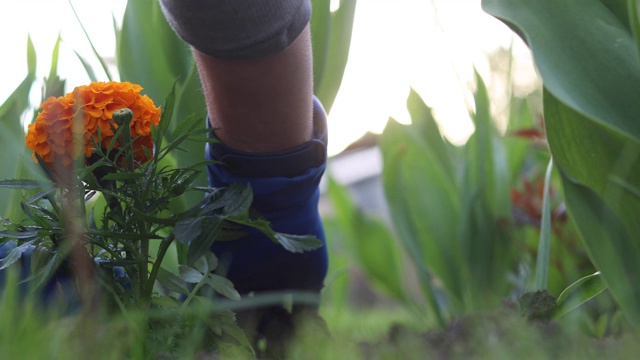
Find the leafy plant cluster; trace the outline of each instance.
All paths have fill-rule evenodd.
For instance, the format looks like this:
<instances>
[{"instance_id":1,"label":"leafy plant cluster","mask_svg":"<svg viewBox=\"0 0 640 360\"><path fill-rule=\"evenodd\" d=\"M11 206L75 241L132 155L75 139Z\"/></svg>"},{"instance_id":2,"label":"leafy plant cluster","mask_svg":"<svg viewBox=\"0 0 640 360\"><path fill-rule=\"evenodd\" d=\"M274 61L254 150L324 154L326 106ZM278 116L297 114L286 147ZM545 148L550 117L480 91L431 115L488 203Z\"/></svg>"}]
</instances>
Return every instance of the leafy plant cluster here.
<instances>
[{"instance_id":1,"label":"leafy plant cluster","mask_svg":"<svg viewBox=\"0 0 640 360\"><path fill-rule=\"evenodd\" d=\"M638 168L640 157L638 136L640 132L637 120L640 109L634 97L640 87L639 32L638 4L635 0L567 2L543 1L532 3L520 0L508 5L505 1L484 0L483 9L506 23L523 38L531 49L544 85L543 105L549 146L561 179L568 212L589 255L612 296L630 323L637 328L640 323L639 289L634 280L640 273L637 263L639 223L636 215L640 207Z\"/></svg>"},{"instance_id":2,"label":"leafy plant cluster","mask_svg":"<svg viewBox=\"0 0 640 360\"><path fill-rule=\"evenodd\" d=\"M125 314L132 309L145 312L152 307L177 310L178 320L195 298L212 308L211 302L216 296L211 291L233 300L240 300L240 295L229 280L216 273L219 259L209 250L214 241L232 241L244 234L243 226L256 228L291 251L300 252L317 248L322 243L313 237L293 236L274 232L267 221L250 211L252 196L251 187L237 184L224 188L197 187L192 184L206 162L185 168L177 168L167 163L165 158L187 141L211 142L216 140L206 136L207 129L198 129L204 119L192 116L182 121L173 131L168 130L176 96L172 92L165 103L160 126L152 128L155 150L148 162L140 164L134 161L130 129L131 111L127 109L114 112L114 121L121 124L107 148L103 149L94 141L96 152L87 165L78 167L77 174L62 174L51 171L38 155L40 163L49 180L0 180L0 187L20 190L31 193L21 204L25 220L17 221L4 220L0 238L3 244L11 240L15 245L0 260L0 270L19 264L24 254L29 253L32 277L37 279L36 291L49 298L53 281L56 286L69 285L59 296L66 298L59 301L68 305L95 306L92 302L100 302L104 297L95 298L98 292L107 293L108 303ZM217 312L233 320L221 323L218 316L204 316L209 330L218 335L229 329L238 339L243 339L242 332L235 326L232 313ZM186 210L176 210L171 203L190 191L199 193L202 200ZM172 247L181 249L177 274L166 268L165 256ZM97 288L91 285L97 277L102 285ZM124 144L121 149L114 147L117 143Z\"/></svg>"},{"instance_id":3,"label":"leafy plant cluster","mask_svg":"<svg viewBox=\"0 0 640 360\"><path fill-rule=\"evenodd\" d=\"M383 159L382 181L390 214L390 223L379 219L357 208L347 190L330 180L329 191L336 215L327 220L328 226L338 232L332 235L345 243L349 252L377 288L426 320L445 326L453 318L470 313L495 309L506 299L516 300L520 294L537 289L532 266L536 261L540 237L548 237L548 243L553 245L546 261L547 283L557 297L569 284L596 271L578 242L577 236L564 211L558 178L545 176L544 169L550 157L544 138L544 131L533 108L537 94L531 94L529 99L512 99L510 121L505 135L500 134L490 108L488 93L481 78L477 77L475 112L471 115L477 130L465 145L454 146L443 137L430 109L416 92L411 91L407 103L413 124L403 125L391 120L379 140ZM593 292L582 294L579 288L573 287L559 299L558 314L566 312L569 303L584 302L594 296ZM548 230L539 230L545 211L550 214ZM546 211L543 202L550 204Z\"/></svg>"},{"instance_id":4,"label":"leafy plant cluster","mask_svg":"<svg viewBox=\"0 0 640 360\"><path fill-rule=\"evenodd\" d=\"M637 100L640 60L638 48L639 13L637 1L519 1L483 0L483 9L512 28L530 47L544 87L534 98L543 105L539 110L527 99L512 98L506 135L500 135L491 116L489 96L482 79L476 77L475 110L471 115L476 131L466 144L454 147L444 139L426 104L412 91L407 102L413 124L402 125L390 120L380 139L383 162L382 178L392 226L357 209L346 191L333 182L329 186L337 217L329 221L368 277L380 289L412 311L445 328L451 318L501 306L504 299L517 299L522 293L546 290L556 298L551 316L570 325L574 319L591 335L617 334L638 325L638 286L634 282L640 272L637 266L639 193ZM543 119L543 128L536 119Z\"/></svg>"}]
</instances>

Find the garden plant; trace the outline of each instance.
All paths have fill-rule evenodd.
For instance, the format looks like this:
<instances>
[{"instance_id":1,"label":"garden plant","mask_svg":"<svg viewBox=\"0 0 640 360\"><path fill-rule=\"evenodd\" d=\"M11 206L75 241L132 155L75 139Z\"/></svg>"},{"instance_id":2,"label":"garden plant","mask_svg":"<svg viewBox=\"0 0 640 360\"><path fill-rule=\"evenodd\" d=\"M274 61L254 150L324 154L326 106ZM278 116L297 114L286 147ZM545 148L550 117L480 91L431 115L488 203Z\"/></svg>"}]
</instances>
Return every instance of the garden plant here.
<instances>
[{"instance_id":1,"label":"garden plant","mask_svg":"<svg viewBox=\"0 0 640 360\"><path fill-rule=\"evenodd\" d=\"M197 164L188 168L177 168L166 164L164 158L185 141L218 141L205 136L208 129L198 129L204 119L186 118L171 133L167 130L174 106L172 92L165 104L162 116L149 97L140 94L141 86L125 82L93 82L61 97L50 97L43 104L34 124L30 124L26 137L27 146L34 151L33 157L41 166L48 180L13 179L0 182L0 186L32 193L21 204L25 217L19 221L5 220L0 236L12 242L4 243L0 270L16 265L31 267L25 272L34 280L30 292L71 312L83 309L88 313L103 306L108 311L148 313L151 309L169 318L150 318L149 326L155 330L167 326L166 346L169 352L193 320L185 311L194 299L213 306L213 293L205 288L232 300L241 299L229 280L215 273L219 259L209 250L213 241L231 241L243 234L242 225L258 229L292 252L300 252L316 248L322 244L316 238L274 233L267 221L250 212L252 197L251 188L238 184L222 189L194 187L193 182L200 171ZM229 310L210 310L200 314L200 322L210 323L209 347L222 335L235 337L250 353L251 349L234 321ZM164 259L175 241L186 248L186 261L179 265L177 274L166 269ZM200 192L202 200L186 210L177 212L171 209L171 201L190 191ZM164 347L153 343L151 353L161 351ZM94 201L98 194L102 195L104 202ZM170 317L167 309L175 310Z\"/></svg>"}]
</instances>

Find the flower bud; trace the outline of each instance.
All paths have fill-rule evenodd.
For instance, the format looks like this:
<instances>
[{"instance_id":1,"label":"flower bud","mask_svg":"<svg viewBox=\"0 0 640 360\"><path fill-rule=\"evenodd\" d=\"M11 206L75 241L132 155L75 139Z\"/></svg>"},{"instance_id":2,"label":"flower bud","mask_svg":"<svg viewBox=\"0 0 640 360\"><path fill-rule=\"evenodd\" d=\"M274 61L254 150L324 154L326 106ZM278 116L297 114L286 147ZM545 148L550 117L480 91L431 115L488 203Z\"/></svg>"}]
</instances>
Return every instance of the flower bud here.
<instances>
[{"instance_id":1,"label":"flower bud","mask_svg":"<svg viewBox=\"0 0 640 360\"><path fill-rule=\"evenodd\" d=\"M124 109L120 109L113 112L113 119L114 121L118 126L122 126L124 124L130 124L130 123L133 118L133 113L130 109L126 108L122 108Z\"/></svg>"}]
</instances>

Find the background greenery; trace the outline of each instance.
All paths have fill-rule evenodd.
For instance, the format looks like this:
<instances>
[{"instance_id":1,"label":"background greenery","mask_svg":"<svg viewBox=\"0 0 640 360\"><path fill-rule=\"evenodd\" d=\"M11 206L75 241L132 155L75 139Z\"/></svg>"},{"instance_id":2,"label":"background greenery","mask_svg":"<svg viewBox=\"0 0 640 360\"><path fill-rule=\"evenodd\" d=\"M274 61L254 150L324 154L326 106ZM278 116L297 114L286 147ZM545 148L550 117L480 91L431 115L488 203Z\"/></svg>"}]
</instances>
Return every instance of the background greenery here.
<instances>
[{"instance_id":1,"label":"background greenery","mask_svg":"<svg viewBox=\"0 0 640 360\"><path fill-rule=\"evenodd\" d=\"M379 140L383 160L382 181L390 216L387 220L358 207L347 189L329 178L327 193L334 210L325 218L332 261L322 311L336 339L330 347L312 336L301 340L298 354L380 358L423 346L429 340L417 335L431 329L451 329L456 320L511 308L525 291L546 290L558 300L556 310L551 314L557 324L574 332L574 339L633 337L640 320L640 293L634 279L638 279L640 187L638 172L640 129L636 94L640 93L639 17L637 0L537 0L482 0L483 9L511 27L530 47L544 87L522 96L508 90L508 125L505 129L499 125L492 105L495 101L481 76L476 76L471 116L476 130L464 145L453 145L443 135L429 107L416 91L411 91L406 104L413 123L404 126L391 118ZM197 75L187 49L165 24L155 0L128 2L122 27L116 31L119 79L140 83L153 99L163 99L177 78L175 119L205 112ZM314 0L313 30L316 93L330 111L341 82L348 57L356 1L342 0L339 11L330 12L330 1ZM5 290L0 309L9 321L0 330L14 346L1 348L13 358L21 358L25 341L41 340L43 352L69 358L85 345L60 328L78 329L78 319L55 314L41 318L28 302L16 317L17 293ZM0 108L1 179L32 176L28 166L20 161L25 153L20 115L29 109L28 95L35 79L35 49L28 45L28 72L23 82ZM141 337L122 338L117 333L135 326L135 321L115 319L100 330L115 337L118 346L103 350L106 358L142 355ZM11 218L18 215L20 193L0 191L0 215ZM64 81L57 76L57 45L45 87L46 95L62 96ZM175 153L174 163L184 167L199 161L200 143L186 153ZM536 348L516 347L507 340L484 354L507 355ZM514 320L516 340L536 338L524 321ZM364 275L370 307L359 306L362 296L352 290L362 287L363 279L349 275L354 271ZM613 351L619 357L635 349L626 341ZM520 317L499 313L500 322ZM510 87L514 82L509 70L505 75ZM87 65L87 73L95 79L94 71ZM94 339L96 346L105 346L101 339ZM196 200L185 198L183 207ZM367 350L381 340L382 346ZM564 340L569 348L575 340ZM17 325L20 331L8 331Z\"/></svg>"}]
</instances>

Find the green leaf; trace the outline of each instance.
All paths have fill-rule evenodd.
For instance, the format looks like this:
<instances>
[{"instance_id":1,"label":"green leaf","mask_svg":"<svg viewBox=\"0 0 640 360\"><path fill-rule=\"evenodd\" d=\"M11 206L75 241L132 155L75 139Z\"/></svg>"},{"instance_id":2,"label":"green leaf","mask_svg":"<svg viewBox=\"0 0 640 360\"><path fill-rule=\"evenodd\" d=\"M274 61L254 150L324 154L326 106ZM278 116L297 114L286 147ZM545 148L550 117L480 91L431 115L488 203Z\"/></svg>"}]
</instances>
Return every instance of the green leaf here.
<instances>
[{"instance_id":1,"label":"green leaf","mask_svg":"<svg viewBox=\"0 0 640 360\"><path fill-rule=\"evenodd\" d=\"M83 32L91 48L94 55L98 60L105 74L109 81L113 79L104 60L100 55L95 47L91 38L87 32L75 9L71 0L68 0L69 4L73 12L75 17Z\"/></svg>"},{"instance_id":2,"label":"green leaf","mask_svg":"<svg viewBox=\"0 0 640 360\"><path fill-rule=\"evenodd\" d=\"M220 233L216 241L231 241L239 239L247 235L248 234L241 225L235 223L229 222L225 222L220 230Z\"/></svg>"},{"instance_id":3,"label":"green leaf","mask_svg":"<svg viewBox=\"0 0 640 360\"><path fill-rule=\"evenodd\" d=\"M468 160L472 161L468 165L471 177L467 187L473 191L477 190L481 191L481 195L494 218L508 218L511 214L509 192L504 190L508 187L509 173L508 162L504 146L498 135L491 112L491 104L486 86L479 74L475 70L476 84L477 88L474 95L475 112L472 116L476 129L466 146Z\"/></svg>"},{"instance_id":4,"label":"green leaf","mask_svg":"<svg viewBox=\"0 0 640 360\"><path fill-rule=\"evenodd\" d=\"M170 90L171 90L166 96L161 112L161 117L160 122L157 127L152 126L152 132L155 146L157 147L158 151L156 151L154 155L156 158L162 149L164 149L162 145L164 138L169 136L169 128L172 121L175 105L176 96L175 92L176 83L175 85L175 81Z\"/></svg>"},{"instance_id":5,"label":"green leaf","mask_svg":"<svg viewBox=\"0 0 640 360\"><path fill-rule=\"evenodd\" d=\"M210 271L209 269L207 260L205 256L201 256L194 264L194 266L196 270L204 274L208 273Z\"/></svg>"},{"instance_id":6,"label":"green leaf","mask_svg":"<svg viewBox=\"0 0 640 360\"><path fill-rule=\"evenodd\" d=\"M314 55L314 60L323 61L313 68L321 66L321 71L315 79L315 93L329 113L341 84L348 59L351 42L353 26L357 0L341 0L339 9L331 15L331 25L325 27L324 31L329 32L327 41L325 38L319 41L325 42L326 46L321 43L317 43L320 47L318 51L322 51L325 47L326 55ZM319 16L324 18L319 20L321 23L315 27L316 34L320 33L319 25L326 24L326 9L329 5L328 2L316 5L324 7L323 11Z\"/></svg>"},{"instance_id":7,"label":"green leaf","mask_svg":"<svg viewBox=\"0 0 640 360\"><path fill-rule=\"evenodd\" d=\"M380 139L383 161L383 184L393 223L400 239L416 270L422 291L428 304L428 308L435 316L440 326L445 327L444 314L436 298L432 274L436 274L451 297L452 307L460 301L461 295L454 289L460 289L460 281L461 253L455 240L460 216L459 194L454 174L450 172L450 168L439 160L438 151L430 146L438 143L429 143L424 140L424 132L416 130L422 128L436 130L437 126L424 124L432 121L432 117L426 115L412 114L412 126L401 125L393 120L389 121Z\"/></svg>"},{"instance_id":8,"label":"green leaf","mask_svg":"<svg viewBox=\"0 0 640 360\"><path fill-rule=\"evenodd\" d=\"M611 176L611 179L610 177L611 182L619 186L626 191L629 195L633 196L638 200L640 200L640 189L637 188L629 184L629 183L622 179L616 176Z\"/></svg>"},{"instance_id":9,"label":"green leaf","mask_svg":"<svg viewBox=\"0 0 640 360\"><path fill-rule=\"evenodd\" d=\"M637 170L640 166L640 143L613 131L579 112L570 108L546 91L544 97L545 116L548 120L546 126L548 139L553 153L555 162L568 178L589 188L597 194L601 201L605 201L617 215L631 234L640 233L640 224L637 220L636 214L640 211L640 202L636 197L626 195L629 187L634 188L640 188L640 174ZM600 268L605 277L608 270Z\"/></svg>"},{"instance_id":10,"label":"green leaf","mask_svg":"<svg viewBox=\"0 0 640 360\"><path fill-rule=\"evenodd\" d=\"M627 29L631 32L630 17L628 13L628 3L632 1L637 1L635 0L599 0L602 4L608 8Z\"/></svg>"},{"instance_id":11,"label":"green leaf","mask_svg":"<svg viewBox=\"0 0 640 360\"><path fill-rule=\"evenodd\" d=\"M174 228L173 233L175 236L177 241L183 244L188 244L194 239L198 237L202 232L202 218L198 217L199 218L188 218L177 222Z\"/></svg>"},{"instance_id":12,"label":"green leaf","mask_svg":"<svg viewBox=\"0 0 640 360\"><path fill-rule=\"evenodd\" d=\"M57 271L63 263L67 260L75 242L69 241L62 241L57 247L53 255L48 260L44 266L42 266L38 272L33 274L25 280L28 281L33 281L36 290L41 289L48 284L51 279L56 275ZM41 258L41 260L47 260Z\"/></svg>"},{"instance_id":13,"label":"green leaf","mask_svg":"<svg viewBox=\"0 0 640 360\"><path fill-rule=\"evenodd\" d=\"M83 57L74 49L74 52L81 63L91 82L95 82L99 80L98 79L93 68L87 60Z\"/></svg>"},{"instance_id":14,"label":"green leaf","mask_svg":"<svg viewBox=\"0 0 640 360\"><path fill-rule=\"evenodd\" d=\"M181 294L186 295L190 293L189 289L185 285L185 283L182 278L167 270L161 267L158 273L157 277L157 281L166 288L171 291Z\"/></svg>"},{"instance_id":15,"label":"green leaf","mask_svg":"<svg viewBox=\"0 0 640 360\"><path fill-rule=\"evenodd\" d=\"M192 115L180 120L177 124L172 121L170 123L171 130L167 133L169 142L175 142L175 140L181 137L186 140L190 136L192 135L191 131L196 129L198 126L198 122L201 122L202 119ZM179 102L175 102L175 106L179 106ZM180 141L178 145L182 145Z\"/></svg>"},{"instance_id":16,"label":"green leaf","mask_svg":"<svg viewBox=\"0 0 640 360\"><path fill-rule=\"evenodd\" d=\"M502 20L520 33L532 50L536 66L544 82L545 88L563 103L585 115L604 127L640 141L640 122L636 121L640 116L640 106L637 106L636 94L640 93L640 58L635 40L627 28L610 9L597 0L536 0L482 0L482 6L485 11Z\"/></svg>"},{"instance_id":17,"label":"green leaf","mask_svg":"<svg viewBox=\"0 0 640 360\"><path fill-rule=\"evenodd\" d=\"M190 242L187 252L187 263L192 264L202 257L209 253L212 245L218 238L223 223L222 219L216 216L203 217L203 224L200 236Z\"/></svg>"},{"instance_id":18,"label":"green leaf","mask_svg":"<svg viewBox=\"0 0 640 360\"><path fill-rule=\"evenodd\" d=\"M454 175L454 167L457 160L457 156L456 149L442 135L440 128L433 115L431 108L428 107L418 93L411 87L406 103L407 107L412 120L411 128L415 128L416 132L424 138L424 143L429 145L430 151L443 170L443 174Z\"/></svg>"},{"instance_id":19,"label":"green leaf","mask_svg":"<svg viewBox=\"0 0 640 360\"><path fill-rule=\"evenodd\" d=\"M509 164L508 166L509 172L509 184L515 184L519 180L526 162L535 156L535 149L531 146L534 139L520 136L516 133L523 131L532 131L541 134L542 130L536 120L542 115L536 112L533 108L530 98L522 99L516 97L512 97L510 103L510 111L507 132L503 139Z\"/></svg>"},{"instance_id":20,"label":"green leaf","mask_svg":"<svg viewBox=\"0 0 640 360\"><path fill-rule=\"evenodd\" d=\"M216 269L218 265L218 260L214 253L210 252L206 252L201 258L196 261L194 265L196 269L204 274L212 271Z\"/></svg>"},{"instance_id":21,"label":"green leaf","mask_svg":"<svg viewBox=\"0 0 640 360\"><path fill-rule=\"evenodd\" d=\"M182 121L190 115L195 114L194 121L197 127L190 133L195 133L199 130L206 129L206 113L207 111L202 90L200 79L194 63L189 53L187 60L191 62L187 73L179 76L181 81L186 76L186 81L182 82L177 90L177 98L175 116L175 120L174 125ZM183 167L188 167L201 166L205 158L202 143L191 141L187 141L181 146L186 150L174 153L178 166ZM196 203L201 199L201 195L195 192L188 192L183 196L186 204L191 205ZM205 171L201 171L195 181L194 186L208 186L209 184Z\"/></svg>"},{"instance_id":22,"label":"green leaf","mask_svg":"<svg viewBox=\"0 0 640 360\"><path fill-rule=\"evenodd\" d=\"M121 30L117 39L117 61L121 80L134 82L144 87L147 95L152 99L163 99L169 92L175 81L181 77L180 81L184 81L190 65L188 46L180 40L170 27L162 13L159 3L153 0L139 0L127 2Z\"/></svg>"},{"instance_id":23,"label":"green leaf","mask_svg":"<svg viewBox=\"0 0 640 360\"><path fill-rule=\"evenodd\" d=\"M32 240L21 244L15 247L8 252L4 258L0 259L0 270L5 269L10 266L21 258L22 254L30 248L35 241L36 240ZM0 232L0 236L4 236L1 234Z\"/></svg>"},{"instance_id":24,"label":"green leaf","mask_svg":"<svg viewBox=\"0 0 640 360\"><path fill-rule=\"evenodd\" d=\"M608 288L602 280L599 272L596 273L583 277L570 285L559 295L556 301L558 308L556 312L557 316L562 316L575 309L598 295Z\"/></svg>"},{"instance_id":25,"label":"green leaf","mask_svg":"<svg viewBox=\"0 0 640 360\"><path fill-rule=\"evenodd\" d=\"M491 14L503 20L520 34L530 46L538 69L545 85L544 100L545 121L549 144L563 183L567 207L594 264L600 271L612 294L633 325L640 323L640 296L635 285L628 281L640 276L640 267L636 265L640 250L638 237L640 226L636 216L640 211L640 200L627 194L629 188L640 188L640 121L640 108L635 98L640 89L640 59L637 42L632 33L637 33L636 14L624 16L625 7L621 0L571 0L565 1L483 0L483 8Z\"/></svg>"},{"instance_id":26,"label":"green leaf","mask_svg":"<svg viewBox=\"0 0 640 360\"><path fill-rule=\"evenodd\" d=\"M21 83L0 107L0 143L3 147L0 153L0 179L13 178L19 176L18 171L21 163L25 161L28 153L25 142L25 134L21 119L29 105L29 94L36 75L36 65L37 61L34 47L30 37L27 38L27 57L28 73ZM16 212L16 208L17 199L14 194L3 189L0 193L0 215Z\"/></svg>"},{"instance_id":27,"label":"green leaf","mask_svg":"<svg viewBox=\"0 0 640 360\"><path fill-rule=\"evenodd\" d=\"M256 358L256 355L244 331L239 327L234 312L228 311L216 311L207 323L210 329L219 328L221 333L223 333L229 336L235 340L239 346L232 342L220 340L215 342L218 350L223 358L235 359L247 359Z\"/></svg>"},{"instance_id":28,"label":"green leaf","mask_svg":"<svg viewBox=\"0 0 640 360\"><path fill-rule=\"evenodd\" d=\"M210 286L217 292L226 297L232 300L240 300L241 298L240 294L236 291L232 283L227 279L219 275L209 273L206 277L206 283Z\"/></svg>"},{"instance_id":29,"label":"green leaf","mask_svg":"<svg viewBox=\"0 0 640 360\"><path fill-rule=\"evenodd\" d=\"M195 269L204 274L208 273L216 269L218 265L218 260L214 253L209 251L199 258L194 264Z\"/></svg>"},{"instance_id":30,"label":"green leaf","mask_svg":"<svg viewBox=\"0 0 640 360\"><path fill-rule=\"evenodd\" d=\"M640 11L639 13L640 8L638 7L639 3L638 0L628 0L626 1L628 8L622 10L628 10L628 14L627 19L631 28L633 36L636 42L636 46L639 52L640 50Z\"/></svg>"},{"instance_id":31,"label":"green leaf","mask_svg":"<svg viewBox=\"0 0 640 360\"><path fill-rule=\"evenodd\" d=\"M464 301L462 310L466 311L495 306L509 290L509 284L506 280L506 274L512 269L516 262L511 244L511 236L505 220L511 218L511 206L508 188L510 175L505 145L498 134L490 111L491 107L487 89L481 77L476 71L476 90L474 94L475 112L471 115L476 128L474 133L462 148L462 156L459 166L461 177L459 181L460 220L459 224L458 243L462 258L459 271L448 268L449 272L460 272L461 283L469 284L453 288L453 293Z\"/></svg>"},{"instance_id":32,"label":"green leaf","mask_svg":"<svg viewBox=\"0 0 640 360\"><path fill-rule=\"evenodd\" d=\"M244 185L240 183L235 183L225 188L215 188L211 193L211 200L202 209L207 212L223 209L221 210L219 215L230 219L241 220L248 220L249 216L249 210L253 201L253 191L250 185Z\"/></svg>"},{"instance_id":33,"label":"green leaf","mask_svg":"<svg viewBox=\"0 0 640 360\"><path fill-rule=\"evenodd\" d=\"M36 70L37 64L37 60L36 55L35 48L31 40L30 36L28 36L27 47L27 57L28 73L28 77L35 77Z\"/></svg>"},{"instance_id":34,"label":"green leaf","mask_svg":"<svg viewBox=\"0 0 640 360\"><path fill-rule=\"evenodd\" d=\"M41 181L26 179L13 179L9 180L0 180L0 188L16 189L29 190L33 190L46 189L51 187L51 184L46 183Z\"/></svg>"},{"instance_id":35,"label":"green leaf","mask_svg":"<svg viewBox=\"0 0 640 360\"><path fill-rule=\"evenodd\" d=\"M37 231L22 231L24 232L19 231L5 230L0 230L0 237L3 237L13 239L17 239L24 240L28 239L37 238L39 234L38 233Z\"/></svg>"},{"instance_id":36,"label":"green leaf","mask_svg":"<svg viewBox=\"0 0 640 360\"><path fill-rule=\"evenodd\" d=\"M225 189L221 197L212 201L214 208L222 208L222 215L229 217L244 217L248 216L248 212L253 199L253 192L250 185L244 185L240 183L234 183Z\"/></svg>"},{"instance_id":37,"label":"green leaf","mask_svg":"<svg viewBox=\"0 0 640 360\"><path fill-rule=\"evenodd\" d=\"M323 245L321 240L317 239L314 235L294 235L275 232L271 227L269 222L263 218L251 219L244 216L239 217L230 217L225 219L231 222L250 227L260 231L273 241L281 245L289 251L296 253L315 250Z\"/></svg>"},{"instance_id":38,"label":"green leaf","mask_svg":"<svg viewBox=\"0 0 640 360\"><path fill-rule=\"evenodd\" d=\"M179 306L179 302L175 299L173 297L167 296L155 296L151 298L151 303L161 308L177 310Z\"/></svg>"},{"instance_id":39,"label":"green leaf","mask_svg":"<svg viewBox=\"0 0 640 360\"><path fill-rule=\"evenodd\" d=\"M195 284L201 281L205 275L197 270L186 265L179 265L179 269L180 275L181 278L188 283L192 283Z\"/></svg>"},{"instance_id":40,"label":"green leaf","mask_svg":"<svg viewBox=\"0 0 640 360\"><path fill-rule=\"evenodd\" d=\"M339 227L336 241L344 244L362 267L366 275L372 282L377 287L387 294L400 301L407 300L403 286L402 263L399 245L395 240L389 228L381 221L359 211L353 202L346 188L338 184L332 177L328 177L328 185L327 192L335 214L335 220Z\"/></svg>"},{"instance_id":41,"label":"green leaf","mask_svg":"<svg viewBox=\"0 0 640 360\"><path fill-rule=\"evenodd\" d=\"M314 250L320 248L323 244L321 240L316 237L312 235L295 235L280 233L275 233L275 239L287 250L294 253L300 253Z\"/></svg>"},{"instance_id":42,"label":"green leaf","mask_svg":"<svg viewBox=\"0 0 640 360\"><path fill-rule=\"evenodd\" d=\"M566 200L570 216L576 224L580 236L587 247L590 257L595 265L601 272L602 278L610 290L612 295L624 312L627 317L634 326L640 324L640 291L635 280L640 272L640 264L637 260L640 256L640 245L637 240L637 236L632 236L620 218L596 192L570 178L565 172L561 171Z\"/></svg>"},{"instance_id":43,"label":"green leaf","mask_svg":"<svg viewBox=\"0 0 640 360\"><path fill-rule=\"evenodd\" d=\"M43 99L46 99L50 97L58 97L64 95L65 80L61 80L58 74L59 44L60 46L61 38L59 34L52 53L51 65L49 75L45 79Z\"/></svg>"},{"instance_id":44,"label":"green leaf","mask_svg":"<svg viewBox=\"0 0 640 360\"><path fill-rule=\"evenodd\" d=\"M119 181L136 180L145 178L146 174L142 173L134 172L122 172L118 173L111 173L106 175L101 178L101 180L106 181Z\"/></svg>"},{"instance_id":45,"label":"green leaf","mask_svg":"<svg viewBox=\"0 0 640 360\"><path fill-rule=\"evenodd\" d=\"M329 40L332 27L331 0L311 0L312 10L312 16L310 22L313 57L314 91L316 93L318 85L323 77L326 66L327 55L329 46Z\"/></svg>"},{"instance_id":46,"label":"green leaf","mask_svg":"<svg viewBox=\"0 0 640 360\"><path fill-rule=\"evenodd\" d=\"M546 290L548 287L548 274L550 262L551 234L551 215L550 192L551 175L553 167L553 161L550 159L545 176L543 196L542 217L540 229L539 245L537 254L536 269L536 280L537 290Z\"/></svg>"},{"instance_id":47,"label":"green leaf","mask_svg":"<svg viewBox=\"0 0 640 360\"><path fill-rule=\"evenodd\" d=\"M461 252L456 241L461 214L459 194L454 175L447 166L440 161L436 150L424 140L417 124L428 119L412 118L413 124L409 126L399 124L393 120L389 121L381 137L380 142L383 158L383 184L392 219L399 236L412 260L422 274L421 280L424 286L430 286L430 276L427 272L432 272L438 276L453 296L461 297L454 289L461 289L460 269L462 265Z\"/></svg>"}]
</instances>

